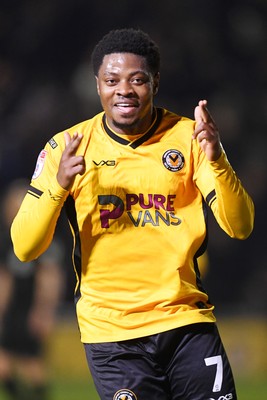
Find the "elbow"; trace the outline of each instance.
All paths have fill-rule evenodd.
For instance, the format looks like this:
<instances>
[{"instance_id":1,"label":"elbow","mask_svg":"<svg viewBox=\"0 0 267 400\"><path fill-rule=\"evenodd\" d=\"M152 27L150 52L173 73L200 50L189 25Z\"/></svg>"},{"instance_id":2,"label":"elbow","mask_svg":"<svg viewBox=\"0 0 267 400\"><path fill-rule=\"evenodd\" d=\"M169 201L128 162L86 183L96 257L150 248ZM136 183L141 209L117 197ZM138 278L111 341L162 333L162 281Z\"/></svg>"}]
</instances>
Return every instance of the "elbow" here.
<instances>
[{"instance_id":1,"label":"elbow","mask_svg":"<svg viewBox=\"0 0 267 400\"><path fill-rule=\"evenodd\" d=\"M238 239L243 240L247 239L252 233L253 232L254 224L250 225L252 226L247 227L247 229L243 231L239 237L238 238Z\"/></svg>"},{"instance_id":2,"label":"elbow","mask_svg":"<svg viewBox=\"0 0 267 400\"><path fill-rule=\"evenodd\" d=\"M18 259L22 262L29 262L37 258L32 252L28 252L24 250L24 251L18 247L13 243L13 247L14 253Z\"/></svg>"},{"instance_id":3,"label":"elbow","mask_svg":"<svg viewBox=\"0 0 267 400\"><path fill-rule=\"evenodd\" d=\"M246 240L250 235L252 231L252 230L250 231L245 231L240 233L240 232L237 234L232 237L239 240Z\"/></svg>"},{"instance_id":4,"label":"elbow","mask_svg":"<svg viewBox=\"0 0 267 400\"><path fill-rule=\"evenodd\" d=\"M251 220L246 222L244 220L242 224L238 227L240 228L235 231L230 236L236 239L242 240L246 240L251 234L253 232L254 226L254 219Z\"/></svg>"},{"instance_id":5,"label":"elbow","mask_svg":"<svg viewBox=\"0 0 267 400\"><path fill-rule=\"evenodd\" d=\"M12 243L13 245L13 249L14 253L18 259L22 262L29 262L37 258L37 256L33 253L35 253L31 248L27 246L27 243L29 243L29 241L22 239L20 235L18 237L14 231L12 225L11 228L11 232L10 230Z\"/></svg>"},{"instance_id":6,"label":"elbow","mask_svg":"<svg viewBox=\"0 0 267 400\"><path fill-rule=\"evenodd\" d=\"M235 223L232 225L236 227L235 228L232 232L232 237L240 240L244 240L248 238L251 234L253 231L254 227L255 215L255 210L254 205L251 201L250 206L248 209L242 211L242 212L235 216Z\"/></svg>"},{"instance_id":7,"label":"elbow","mask_svg":"<svg viewBox=\"0 0 267 400\"><path fill-rule=\"evenodd\" d=\"M243 240L244 240L248 238L252 233L254 228L255 214L255 210L253 205L251 208L251 212L249 213L248 214L247 218L242 220L241 218L242 226L242 227L240 230L240 237L237 238Z\"/></svg>"}]
</instances>

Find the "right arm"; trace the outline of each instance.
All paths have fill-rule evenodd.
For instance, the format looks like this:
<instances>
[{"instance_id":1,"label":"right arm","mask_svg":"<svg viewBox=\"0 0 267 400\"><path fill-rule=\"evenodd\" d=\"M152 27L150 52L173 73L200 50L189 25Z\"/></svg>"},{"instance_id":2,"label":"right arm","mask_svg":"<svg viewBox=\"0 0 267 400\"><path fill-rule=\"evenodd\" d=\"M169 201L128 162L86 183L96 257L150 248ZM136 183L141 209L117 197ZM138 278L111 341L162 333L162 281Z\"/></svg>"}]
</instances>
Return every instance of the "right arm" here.
<instances>
[{"instance_id":1,"label":"right arm","mask_svg":"<svg viewBox=\"0 0 267 400\"><path fill-rule=\"evenodd\" d=\"M31 185L11 226L11 237L13 244L15 254L22 262L28 262L39 257L49 246L53 238L56 224L68 192L61 188L55 178L54 182L50 182L50 187L43 192L38 191Z\"/></svg>"},{"instance_id":2,"label":"right arm","mask_svg":"<svg viewBox=\"0 0 267 400\"><path fill-rule=\"evenodd\" d=\"M38 179L42 183L38 189L35 186L34 181L32 181L32 185L28 191L14 220L11 227L11 236L16 256L22 261L29 261L37 258L46 250L52 241L58 218L69 191L77 174L83 174L85 170L84 158L81 156L76 156L76 152L82 139L82 135L74 134L71 138L68 133L65 133L65 148L62 153L58 167L51 161L49 152L48 150L44 169Z\"/></svg>"}]
</instances>

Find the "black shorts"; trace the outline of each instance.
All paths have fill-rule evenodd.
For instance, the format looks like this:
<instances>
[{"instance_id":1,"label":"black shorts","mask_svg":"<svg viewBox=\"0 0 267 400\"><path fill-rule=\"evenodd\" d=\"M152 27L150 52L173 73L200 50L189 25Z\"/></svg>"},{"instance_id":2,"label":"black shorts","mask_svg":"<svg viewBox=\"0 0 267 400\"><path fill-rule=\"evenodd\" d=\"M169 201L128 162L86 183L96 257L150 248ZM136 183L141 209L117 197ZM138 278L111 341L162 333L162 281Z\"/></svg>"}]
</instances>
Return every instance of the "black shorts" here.
<instances>
[{"instance_id":1,"label":"black shorts","mask_svg":"<svg viewBox=\"0 0 267 400\"><path fill-rule=\"evenodd\" d=\"M101 400L225 400L237 400L233 376L229 362L216 326L212 323L199 323L142 338L112 343L84 344L88 363L95 385Z\"/></svg>"}]
</instances>

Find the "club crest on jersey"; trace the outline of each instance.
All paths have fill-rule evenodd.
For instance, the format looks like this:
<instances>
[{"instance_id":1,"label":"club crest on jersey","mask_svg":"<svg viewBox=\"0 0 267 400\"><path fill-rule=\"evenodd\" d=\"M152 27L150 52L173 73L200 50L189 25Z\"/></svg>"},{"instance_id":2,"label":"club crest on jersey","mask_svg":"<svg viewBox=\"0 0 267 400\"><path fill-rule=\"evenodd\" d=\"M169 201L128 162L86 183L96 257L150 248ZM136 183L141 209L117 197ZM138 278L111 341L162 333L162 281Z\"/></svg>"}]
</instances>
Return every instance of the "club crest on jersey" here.
<instances>
[{"instance_id":1,"label":"club crest on jersey","mask_svg":"<svg viewBox=\"0 0 267 400\"><path fill-rule=\"evenodd\" d=\"M35 169L34 173L32 177L32 179L35 179L40 176L41 173L43 169L47 152L46 150L42 150L39 155L37 160Z\"/></svg>"},{"instance_id":2,"label":"club crest on jersey","mask_svg":"<svg viewBox=\"0 0 267 400\"><path fill-rule=\"evenodd\" d=\"M126 389L122 389L115 393L113 400L137 400L137 396L130 390Z\"/></svg>"},{"instance_id":3,"label":"club crest on jersey","mask_svg":"<svg viewBox=\"0 0 267 400\"><path fill-rule=\"evenodd\" d=\"M182 169L184 165L184 158L183 154L179 151L174 149L169 149L171 150L168 150L163 154L162 159L163 165L169 170L173 172L176 172Z\"/></svg>"}]
</instances>

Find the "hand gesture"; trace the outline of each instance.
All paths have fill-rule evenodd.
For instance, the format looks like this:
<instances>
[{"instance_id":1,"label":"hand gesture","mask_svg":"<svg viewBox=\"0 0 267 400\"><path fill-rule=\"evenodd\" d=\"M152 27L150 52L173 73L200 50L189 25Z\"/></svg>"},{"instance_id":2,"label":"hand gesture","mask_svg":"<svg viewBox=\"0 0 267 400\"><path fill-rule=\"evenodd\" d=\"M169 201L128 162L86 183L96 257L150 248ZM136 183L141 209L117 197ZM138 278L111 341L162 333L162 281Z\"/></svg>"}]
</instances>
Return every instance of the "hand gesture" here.
<instances>
[{"instance_id":1,"label":"hand gesture","mask_svg":"<svg viewBox=\"0 0 267 400\"><path fill-rule=\"evenodd\" d=\"M211 161L216 161L220 157L222 149L218 130L214 121L209 112L207 108L207 100L200 100L197 107L195 109L194 114L196 123L195 126L195 130L193 135L193 139L197 139L203 152L205 153L208 160Z\"/></svg>"},{"instance_id":2,"label":"hand gesture","mask_svg":"<svg viewBox=\"0 0 267 400\"><path fill-rule=\"evenodd\" d=\"M76 155L77 150L81 142L83 135L76 133L71 138L68 132L64 132L65 142L65 148L62 154L57 175L58 182L63 189L69 190L72 185L76 175L78 174L82 175L85 171L85 161L83 156Z\"/></svg>"}]
</instances>

